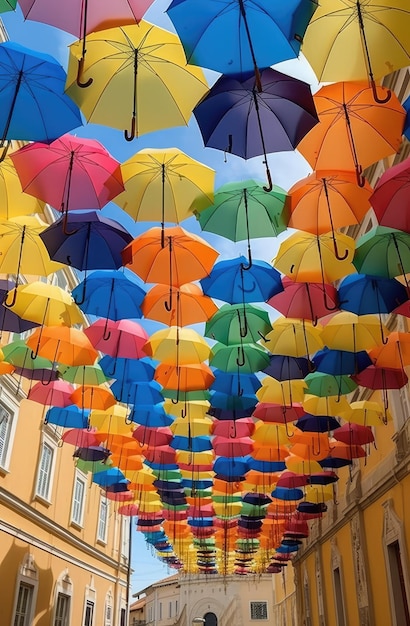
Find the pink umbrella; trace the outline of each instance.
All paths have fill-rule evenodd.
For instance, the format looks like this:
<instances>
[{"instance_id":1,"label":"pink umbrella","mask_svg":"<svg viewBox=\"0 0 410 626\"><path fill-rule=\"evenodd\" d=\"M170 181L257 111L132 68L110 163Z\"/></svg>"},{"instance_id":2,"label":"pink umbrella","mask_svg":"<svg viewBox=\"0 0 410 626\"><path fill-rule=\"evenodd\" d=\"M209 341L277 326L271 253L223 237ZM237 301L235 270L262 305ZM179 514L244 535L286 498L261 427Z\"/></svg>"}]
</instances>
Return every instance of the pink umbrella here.
<instances>
[{"instance_id":1,"label":"pink umbrella","mask_svg":"<svg viewBox=\"0 0 410 626\"><path fill-rule=\"evenodd\" d=\"M328 315L338 309L338 302L337 291L335 287L329 284L296 282L287 277L283 277L282 282L284 290L270 298L267 303L286 317L291 318L297 318L310 320L314 322L320 318Z\"/></svg>"},{"instance_id":2,"label":"pink umbrella","mask_svg":"<svg viewBox=\"0 0 410 626\"><path fill-rule=\"evenodd\" d=\"M142 326L136 322L127 319L115 321L104 319L99 319L84 330L84 331L94 348L104 353L113 357L137 359L145 357L146 353L143 351L143 347L149 338L148 334Z\"/></svg>"},{"instance_id":3,"label":"pink umbrella","mask_svg":"<svg viewBox=\"0 0 410 626\"><path fill-rule=\"evenodd\" d=\"M28 399L46 406L53 406L63 408L72 404L71 395L74 391L74 387L69 383L63 380L55 380L46 385L40 382L36 383L28 393Z\"/></svg>"},{"instance_id":4,"label":"pink umbrella","mask_svg":"<svg viewBox=\"0 0 410 626\"><path fill-rule=\"evenodd\" d=\"M49 144L34 142L23 147L10 155L20 180L23 191L49 204L67 215L68 210L86 209L99 209L124 190L120 165L110 154L101 143L93 139L82 138L66 134Z\"/></svg>"},{"instance_id":5,"label":"pink umbrella","mask_svg":"<svg viewBox=\"0 0 410 626\"><path fill-rule=\"evenodd\" d=\"M242 418L235 420L223 420L214 422L211 427L211 434L227 438L234 437L251 437L255 429L255 421L250 417Z\"/></svg>"},{"instance_id":6,"label":"pink umbrella","mask_svg":"<svg viewBox=\"0 0 410 626\"><path fill-rule=\"evenodd\" d=\"M235 457L246 456L252 452L254 445L253 440L248 437L239 437L235 438L216 436L212 441L212 445L215 453L217 456L228 457Z\"/></svg>"},{"instance_id":7,"label":"pink umbrella","mask_svg":"<svg viewBox=\"0 0 410 626\"><path fill-rule=\"evenodd\" d=\"M132 436L135 439L141 444L145 444L152 447L160 446L164 445L168 445L173 438L173 433L169 427L148 427L144 425L140 425L133 431Z\"/></svg>"},{"instance_id":8,"label":"pink umbrella","mask_svg":"<svg viewBox=\"0 0 410 626\"><path fill-rule=\"evenodd\" d=\"M62 441L69 444L73 445L79 448L87 448L93 446L99 446L100 442L95 435L96 429L89 430L87 429L71 429L64 432L62 436Z\"/></svg>"}]
</instances>

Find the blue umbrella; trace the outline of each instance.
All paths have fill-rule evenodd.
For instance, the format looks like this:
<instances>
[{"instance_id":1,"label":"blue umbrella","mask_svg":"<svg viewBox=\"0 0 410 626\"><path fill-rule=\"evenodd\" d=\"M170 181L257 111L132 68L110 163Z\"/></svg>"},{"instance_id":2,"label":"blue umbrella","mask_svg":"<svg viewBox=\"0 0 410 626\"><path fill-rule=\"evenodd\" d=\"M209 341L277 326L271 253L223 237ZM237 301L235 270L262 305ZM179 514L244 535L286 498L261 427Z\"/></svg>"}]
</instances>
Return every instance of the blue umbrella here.
<instances>
[{"instance_id":1,"label":"blue umbrella","mask_svg":"<svg viewBox=\"0 0 410 626\"><path fill-rule=\"evenodd\" d=\"M410 96L404 101L403 106L404 110L405 109L406 113L405 124L403 134L404 134L406 138L410 140Z\"/></svg>"},{"instance_id":2,"label":"blue umbrella","mask_svg":"<svg viewBox=\"0 0 410 626\"><path fill-rule=\"evenodd\" d=\"M113 357L109 355L105 355L99 362L101 368L105 375L109 378L120 380L125 383L138 382L149 382L153 380L155 373L155 367L151 359L130 359L118 357Z\"/></svg>"},{"instance_id":3,"label":"blue umbrella","mask_svg":"<svg viewBox=\"0 0 410 626\"><path fill-rule=\"evenodd\" d=\"M338 293L340 305L340 309L352 312L358 315L371 314L387 314L393 311L394 309L408 300L408 296L406 287L395 279L369 275L365 274L353 274L344 278L340 283Z\"/></svg>"},{"instance_id":4,"label":"blue umbrella","mask_svg":"<svg viewBox=\"0 0 410 626\"><path fill-rule=\"evenodd\" d=\"M82 119L78 107L65 93L66 72L54 57L24 47L9 41L0 44L0 147L7 140L16 140L37 141L49 143L69 131L82 125Z\"/></svg>"},{"instance_id":5,"label":"blue umbrella","mask_svg":"<svg viewBox=\"0 0 410 626\"><path fill-rule=\"evenodd\" d=\"M257 70L298 56L302 40L307 26L318 5L315 0L286 0L286 11L271 0L174 0L166 10L181 40L189 63L215 70L225 74Z\"/></svg>"},{"instance_id":6,"label":"blue umbrella","mask_svg":"<svg viewBox=\"0 0 410 626\"><path fill-rule=\"evenodd\" d=\"M248 264L248 258L241 256L236 259L220 261L215 264L210 274L200 281L204 293L209 296L233 304L259 302L265 302L274 295L283 291L283 287L280 274L273 266L262 260L253 260L250 268Z\"/></svg>"},{"instance_id":7,"label":"blue umbrella","mask_svg":"<svg viewBox=\"0 0 410 626\"><path fill-rule=\"evenodd\" d=\"M131 381L117 380L110 387L117 401L125 403L129 405L144 405L157 404L164 401L163 395L161 393L161 386L156 381L142 382L135 382Z\"/></svg>"},{"instance_id":8,"label":"blue umbrella","mask_svg":"<svg viewBox=\"0 0 410 626\"><path fill-rule=\"evenodd\" d=\"M318 432L320 433L332 431L340 427L342 425L334 417L330 416L323 416L307 414L306 415L298 419L295 424L299 429L305 432Z\"/></svg>"},{"instance_id":9,"label":"blue umbrella","mask_svg":"<svg viewBox=\"0 0 410 626\"><path fill-rule=\"evenodd\" d=\"M214 472L217 474L222 474L226 476L242 476L249 471L249 461L248 457L223 457L221 456L216 459L214 463Z\"/></svg>"},{"instance_id":10,"label":"blue umbrella","mask_svg":"<svg viewBox=\"0 0 410 626\"><path fill-rule=\"evenodd\" d=\"M254 394L250 395L245 394L241 395L234 395L227 393L213 391L211 394L210 402L212 407L221 409L232 410L238 409L239 410L248 410L252 412L258 402L257 398Z\"/></svg>"},{"instance_id":11,"label":"blue umbrella","mask_svg":"<svg viewBox=\"0 0 410 626\"><path fill-rule=\"evenodd\" d=\"M263 372L279 381L284 381L305 378L311 370L311 365L307 359L302 357L293 357L285 355L275 355L270 355L270 363L263 371Z\"/></svg>"},{"instance_id":12,"label":"blue umbrella","mask_svg":"<svg viewBox=\"0 0 410 626\"><path fill-rule=\"evenodd\" d=\"M340 375L352 375L360 372L373 363L367 352L365 351L354 352L338 350L332 350L326 347L314 354L312 361L317 371L337 376Z\"/></svg>"},{"instance_id":13,"label":"blue umbrella","mask_svg":"<svg viewBox=\"0 0 410 626\"><path fill-rule=\"evenodd\" d=\"M129 420L138 424L153 427L169 426L173 421L173 417L166 413L161 403L155 405L140 405L132 410L129 416Z\"/></svg>"},{"instance_id":14,"label":"blue umbrella","mask_svg":"<svg viewBox=\"0 0 410 626\"><path fill-rule=\"evenodd\" d=\"M200 452L212 449L212 445L210 437L202 436L194 437L174 436L172 440L169 445L176 450L180 450L196 452Z\"/></svg>"},{"instance_id":15,"label":"blue umbrella","mask_svg":"<svg viewBox=\"0 0 410 626\"><path fill-rule=\"evenodd\" d=\"M90 410L82 410L75 405L70 405L64 408L56 407L52 407L47 410L44 421L46 423L66 428L78 428L82 429L88 427Z\"/></svg>"},{"instance_id":16,"label":"blue umbrella","mask_svg":"<svg viewBox=\"0 0 410 626\"><path fill-rule=\"evenodd\" d=\"M122 260L121 253L125 246L133 240L132 236L120 223L104 216L99 211L75 211L63 216L44 230L39 235L46 247L51 259L80 270L117 269L122 266Z\"/></svg>"},{"instance_id":17,"label":"blue umbrella","mask_svg":"<svg viewBox=\"0 0 410 626\"><path fill-rule=\"evenodd\" d=\"M122 271L116 270L101 270L91 273L86 280L79 283L72 292L73 298L84 313L116 321L122 319L134 319L142 317L142 311L140 307L146 292L138 282L136 275L130 272L126 274Z\"/></svg>"},{"instance_id":18,"label":"blue umbrella","mask_svg":"<svg viewBox=\"0 0 410 626\"><path fill-rule=\"evenodd\" d=\"M261 387L261 383L258 377L254 373L246 374L239 372L226 372L222 370L216 369L213 372L215 379L210 387L210 391L234 395L243 395L252 396Z\"/></svg>"},{"instance_id":19,"label":"blue umbrella","mask_svg":"<svg viewBox=\"0 0 410 626\"><path fill-rule=\"evenodd\" d=\"M92 476L92 482L96 483L102 487L108 487L117 483L121 481L125 480L125 476L119 468L114 467L106 470L95 473Z\"/></svg>"},{"instance_id":20,"label":"blue umbrella","mask_svg":"<svg viewBox=\"0 0 410 626\"><path fill-rule=\"evenodd\" d=\"M277 487L271 493L272 497L282 500L289 501L294 501L302 499L304 496L303 490L296 488Z\"/></svg>"}]
</instances>

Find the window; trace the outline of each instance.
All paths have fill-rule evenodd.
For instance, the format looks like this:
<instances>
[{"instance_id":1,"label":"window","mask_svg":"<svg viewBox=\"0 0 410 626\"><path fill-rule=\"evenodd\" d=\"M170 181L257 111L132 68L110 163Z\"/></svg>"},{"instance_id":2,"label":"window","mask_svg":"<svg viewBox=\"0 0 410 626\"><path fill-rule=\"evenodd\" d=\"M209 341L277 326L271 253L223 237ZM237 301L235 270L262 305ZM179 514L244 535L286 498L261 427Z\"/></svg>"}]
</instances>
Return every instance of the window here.
<instances>
[{"instance_id":1,"label":"window","mask_svg":"<svg viewBox=\"0 0 410 626\"><path fill-rule=\"evenodd\" d=\"M341 573L339 567L336 567L333 571L334 590L335 598L335 603L337 622L337 626L345 626L345 616L343 595Z\"/></svg>"},{"instance_id":2,"label":"window","mask_svg":"<svg viewBox=\"0 0 410 626\"><path fill-rule=\"evenodd\" d=\"M86 602L84 618L84 626L92 626L93 622L94 604L92 601L88 600Z\"/></svg>"},{"instance_id":3,"label":"window","mask_svg":"<svg viewBox=\"0 0 410 626\"><path fill-rule=\"evenodd\" d=\"M172 617L172 602L169 602L169 606L168 615L169 618Z\"/></svg>"},{"instance_id":4,"label":"window","mask_svg":"<svg viewBox=\"0 0 410 626\"><path fill-rule=\"evenodd\" d=\"M267 610L267 603L265 602L251 602L250 604L251 618L253 620L266 620L268 619Z\"/></svg>"},{"instance_id":5,"label":"window","mask_svg":"<svg viewBox=\"0 0 410 626\"><path fill-rule=\"evenodd\" d=\"M120 626L126 626L126 610L125 608L121 608L120 617Z\"/></svg>"},{"instance_id":6,"label":"window","mask_svg":"<svg viewBox=\"0 0 410 626\"><path fill-rule=\"evenodd\" d=\"M112 622L112 608L111 604L107 604L106 606L105 615L105 626L111 626Z\"/></svg>"},{"instance_id":7,"label":"window","mask_svg":"<svg viewBox=\"0 0 410 626\"><path fill-rule=\"evenodd\" d=\"M73 495L71 521L77 525L82 526L83 522L84 505L86 486L85 479L77 475L75 478Z\"/></svg>"},{"instance_id":8,"label":"window","mask_svg":"<svg viewBox=\"0 0 410 626\"><path fill-rule=\"evenodd\" d=\"M20 583L18 594L16 609L15 608L14 626L29 626L31 621L31 611L33 596L33 586L24 583Z\"/></svg>"},{"instance_id":9,"label":"window","mask_svg":"<svg viewBox=\"0 0 410 626\"><path fill-rule=\"evenodd\" d=\"M128 518L127 516L123 516L122 521L122 529L121 552L121 556L128 558L129 550L129 540L130 528L130 524L132 524L132 517Z\"/></svg>"},{"instance_id":10,"label":"window","mask_svg":"<svg viewBox=\"0 0 410 626\"><path fill-rule=\"evenodd\" d=\"M159 602L159 620L162 620L162 604L163 603Z\"/></svg>"},{"instance_id":11,"label":"window","mask_svg":"<svg viewBox=\"0 0 410 626\"><path fill-rule=\"evenodd\" d=\"M7 462L7 458L9 449L12 421L12 416L10 412L5 409L1 404L0 407L0 466L5 467Z\"/></svg>"},{"instance_id":12,"label":"window","mask_svg":"<svg viewBox=\"0 0 410 626\"><path fill-rule=\"evenodd\" d=\"M58 593L57 598L56 608L54 622L54 626L68 626L69 620L68 621L69 616L70 598L68 595L62 593Z\"/></svg>"},{"instance_id":13,"label":"window","mask_svg":"<svg viewBox=\"0 0 410 626\"><path fill-rule=\"evenodd\" d=\"M108 500L103 496L100 500L99 514L97 536L97 540L106 543L107 537L107 532L108 510Z\"/></svg>"},{"instance_id":14,"label":"window","mask_svg":"<svg viewBox=\"0 0 410 626\"><path fill-rule=\"evenodd\" d=\"M410 626L410 613L406 590L401 551L399 541L397 540L391 543L387 546L388 562L391 577L396 623L401 626Z\"/></svg>"},{"instance_id":15,"label":"window","mask_svg":"<svg viewBox=\"0 0 410 626\"><path fill-rule=\"evenodd\" d=\"M178 613L178 600L176 600L175 603L175 614L177 617Z\"/></svg>"},{"instance_id":16,"label":"window","mask_svg":"<svg viewBox=\"0 0 410 626\"><path fill-rule=\"evenodd\" d=\"M51 478L54 452L53 448L47 443L43 442L42 446L37 480L36 495L46 500L50 499Z\"/></svg>"}]
</instances>

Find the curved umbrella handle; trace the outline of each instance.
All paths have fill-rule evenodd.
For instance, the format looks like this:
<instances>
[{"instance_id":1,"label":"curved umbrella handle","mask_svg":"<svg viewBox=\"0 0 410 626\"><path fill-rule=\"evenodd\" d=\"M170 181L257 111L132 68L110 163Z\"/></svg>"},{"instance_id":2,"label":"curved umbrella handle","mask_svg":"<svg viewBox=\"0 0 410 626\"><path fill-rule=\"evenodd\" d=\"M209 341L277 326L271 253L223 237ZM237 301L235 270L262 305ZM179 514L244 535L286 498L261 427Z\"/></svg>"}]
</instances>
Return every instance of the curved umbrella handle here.
<instances>
[{"instance_id":1,"label":"curved umbrella handle","mask_svg":"<svg viewBox=\"0 0 410 626\"><path fill-rule=\"evenodd\" d=\"M67 229L68 217L68 211L66 210L64 211L63 226L63 233L68 236L70 236L76 234L78 231L78 229L72 231L68 231Z\"/></svg>"},{"instance_id":2,"label":"curved umbrella handle","mask_svg":"<svg viewBox=\"0 0 410 626\"><path fill-rule=\"evenodd\" d=\"M333 234L333 239L334 253L337 260L344 260L348 257L349 251L348 249L345 249L345 251L343 255L340 255L335 236L334 232Z\"/></svg>"},{"instance_id":3,"label":"curved umbrella handle","mask_svg":"<svg viewBox=\"0 0 410 626\"><path fill-rule=\"evenodd\" d=\"M132 117L131 126L131 130L129 134L127 130L124 131L124 136L126 140L126 141L130 142L135 138L136 122L135 116Z\"/></svg>"},{"instance_id":4,"label":"curved umbrella handle","mask_svg":"<svg viewBox=\"0 0 410 626\"><path fill-rule=\"evenodd\" d=\"M78 87L82 88L86 88L90 86L93 82L93 79L91 78L84 82L80 79L83 73L84 63L84 55L79 61L78 66L76 82Z\"/></svg>"},{"instance_id":5,"label":"curved umbrella handle","mask_svg":"<svg viewBox=\"0 0 410 626\"><path fill-rule=\"evenodd\" d=\"M272 191L273 187L273 184L269 167L266 160L264 162L266 169L266 174L268 182L268 184L267 186L263 186L263 190L266 192L268 192Z\"/></svg>"},{"instance_id":6,"label":"curved umbrella handle","mask_svg":"<svg viewBox=\"0 0 410 626\"><path fill-rule=\"evenodd\" d=\"M48 385L52 382L53 370L53 369L50 370L50 374L47 380L46 378L45 380L44 376L44 372L41 379L41 383L43 386L47 386Z\"/></svg>"},{"instance_id":7,"label":"curved umbrella handle","mask_svg":"<svg viewBox=\"0 0 410 626\"><path fill-rule=\"evenodd\" d=\"M10 302L7 301L7 295L6 297L2 303L5 307L10 308L12 308L14 305L16 301L17 297L17 288L16 290L17 285L16 284L12 297L12 301Z\"/></svg>"},{"instance_id":8,"label":"curved umbrella handle","mask_svg":"<svg viewBox=\"0 0 410 626\"><path fill-rule=\"evenodd\" d=\"M387 90L387 94L385 98L379 98L379 97L377 93L377 87L374 80L371 80L371 86L374 100L376 103L383 104L388 103L391 98L392 94L390 89Z\"/></svg>"},{"instance_id":9,"label":"curved umbrella handle","mask_svg":"<svg viewBox=\"0 0 410 626\"><path fill-rule=\"evenodd\" d=\"M362 173L362 168L360 165L356 165L355 169L357 182L358 186L362 188L364 187L366 182L365 178Z\"/></svg>"},{"instance_id":10,"label":"curved umbrella handle","mask_svg":"<svg viewBox=\"0 0 410 626\"><path fill-rule=\"evenodd\" d=\"M243 367L244 366L246 361L245 358L245 354L243 346L239 347L238 348L238 355L236 359L236 362L239 367Z\"/></svg>"}]
</instances>

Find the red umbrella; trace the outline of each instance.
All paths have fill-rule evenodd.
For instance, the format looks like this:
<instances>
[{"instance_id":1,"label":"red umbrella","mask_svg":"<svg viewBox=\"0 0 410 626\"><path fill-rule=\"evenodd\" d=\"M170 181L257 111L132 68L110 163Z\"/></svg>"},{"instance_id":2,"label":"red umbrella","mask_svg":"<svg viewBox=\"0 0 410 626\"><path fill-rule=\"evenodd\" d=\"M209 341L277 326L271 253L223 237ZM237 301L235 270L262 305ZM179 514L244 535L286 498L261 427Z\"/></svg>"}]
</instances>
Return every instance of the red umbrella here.
<instances>
[{"instance_id":1,"label":"red umbrella","mask_svg":"<svg viewBox=\"0 0 410 626\"><path fill-rule=\"evenodd\" d=\"M71 429L64 432L62 436L62 441L80 448L86 448L92 446L97 446L101 444L98 439L95 435L96 429L89 430L87 429Z\"/></svg>"},{"instance_id":2,"label":"red umbrella","mask_svg":"<svg viewBox=\"0 0 410 626\"><path fill-rule=\"evenodd\" d=\"M235 438L216 436L212 441L212 445L215 453L217 456L228 457L235 457L246 456L252 452L254 445L253 440L248 437L239 437Z\"/></svg>"},{"instance_id":3,"label":"red umbrella","mask_svg":"<svg viewBox=\"0 0 410 626\"><path fill-rule=\"evenodd\" d=\"M335 287L329 284L316 283L296 282L285 276L282 280L284 290L280 293L273 296L266 302L286 317L291 318L307 319L315 322L320 318L328 315L338 309L338 302L337 291Z\"/></svg>"},{"instance_id":4,"label":"red umbrella","mask_svg":"<svg viewBox=\"0 0 410 626\"><path fill-rule=\"evenodd\" d=\"M168 465L166 464L174 464L176 461L176 450L167 445L161 445L163 446L149 447L144 451L144 455L147 460L152 463Z\"/></svg>"},{"instance_id":5,"label":"red umbrella","mask_svg":"<svg viewBox=\"0 0 410 626\"><path fill-rule=\"evenodd\" d=\"M410 156L407 159L387 169L382 175L376 184L373 193L370 198L370 202L373 208L380 225L393 228L404 231L410 232Z\"/></svg>"},{"instance_id":6,"label":"red umbrella","mask_svg":"<svg viewBox=\"0 0 410 626\"><path fill-rule=\"evenodd\" d=\"M67 134L48 144L37 142L25 146L10 155L20 180L23 191L49 204L62 212L79 209L99 209L124 190L120 165L100 142L93 139L82 138Z\"/></svg>"},{"instance_id":7,"label":"red umbrella","mask_svg":"<svg viewBox=\"0 0 410 626\"><path fill-rule=\"evenodd\" d=\"M304 486L308 484L308 476L303 474L297 474L293 472L289 471L284 471L277 482L277 486L280 487L290 488L292 489Z\"/></svg>"},{"instance_id":8,"label":"red umbrella","mask_svg":"<svg viewBox=\"0 0 410 626\"><path fill-rule=\"evenodd\" d=\"M360 446L374 442L374 436L371 427L353 423L346 423L335 431L333 436L336 440L352 446L353 445Z\"/></svg>"},{"instance_id":9,"label":"red umbrella","mask_svg":"<svg viewBox=\"0 0 410 626\"><path fill-rule=\"evenodd\" d=\"M61 380L55 380L46 385L41 382L36 383L28 393L28 399L46 406L54 406L63 408L71 404L72 404L71 395L74 391L74 387L68 382Z\"/></svg>"},{"instance_id":10,"label":"red umbrella","mask_svg":"<svg viewBox=\"0 0 410 626\"><path fill-rule=\"evenodd\" d=\"M379 367L375 365L370 365L359 373L352 376L352 379L361 386L375 390L399 389L408 383L408 378L405 369L385 367Z\"/></svg>"},{"instance_id":11,"label":"red umbrella","mask_svg":"<svg viewBox=\"0 0 410 626\"><path fill-rule=\"evenodd\" d=\"M217 437L231 438L234 437L251 437L255 429L255 421L250 417L245 418L240 418L236 420L229 420L215 421L211 427L211 434Z\"/></svg>"},{"instance_id":12,"label":"red umbrella","mask_svg":"<svg viewBox=\"0 0 410 626\"><path fill-rule=\"evenodd\" d=\"M148 334L142 326L136 322L127 319L115 321L104 319L99 319L84 330L84 331L93 346L98 350L113 357L137 359L145 357L146 353L143 351L143 347L149 338Z\"/></svg>"},{"instance_id":13,"label":"red umbrella","mask_svg":"<svg viewBox=\"0 0 410 626\"><path fill-rule=\"evenodd\" d=\"M140 425L132 432L132 437L142 444L146 444L151 447L155 447L159 446L168 445L173 438L173 434L169 427L148 427L144 425Z\"/></svg>"},{"instance_id":14,"label":"red umbrella","mask_svg":"<svg viewBox=\"0 0 410 626\"><path fill-rule=\"evenodd\" d=\"M295 421L306 414L301 403L294 403L291 405L285 405L270 403L265 403L258 403L254 410L252 416L265 422L289 423Z\"/></svg>"}]
</instances>

